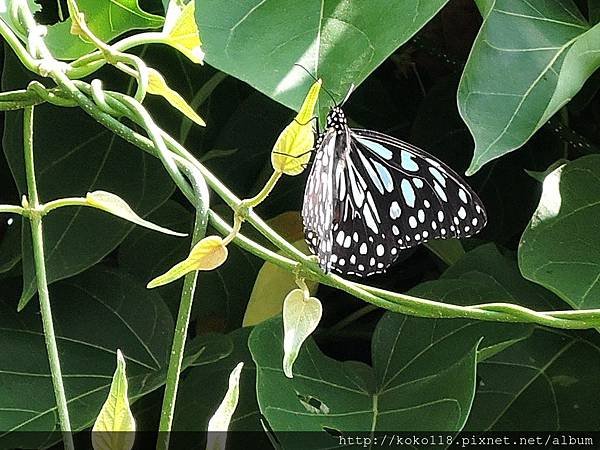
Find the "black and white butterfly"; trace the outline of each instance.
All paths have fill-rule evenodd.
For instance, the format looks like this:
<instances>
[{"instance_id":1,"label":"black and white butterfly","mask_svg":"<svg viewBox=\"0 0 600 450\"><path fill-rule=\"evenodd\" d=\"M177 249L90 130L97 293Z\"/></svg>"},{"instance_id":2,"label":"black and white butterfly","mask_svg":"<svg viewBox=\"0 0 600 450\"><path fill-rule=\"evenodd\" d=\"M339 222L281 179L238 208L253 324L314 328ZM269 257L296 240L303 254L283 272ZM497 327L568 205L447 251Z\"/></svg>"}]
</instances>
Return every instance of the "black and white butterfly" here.
<instances>
[{"instance_id":1,"label":"black and white butterfly","mask_svg":"<svg viewBox=\"0 0 600 450\"><path fill-rule=\"evenodd\" d=\"M383 272L397 259L400 251L437 238L466 238L478 233L487 223L486 213L479 197L453 170L433 156L418 148L400 140L371 130L349 128L345 115L340 106L334 106L328 114L325 129L318 135L315 146L316 154L306 186L302 213L306 240L312 252L318 256L320 266L327 272L331 271L346 275L366 276Z\"/></svg>"}]
</instances>

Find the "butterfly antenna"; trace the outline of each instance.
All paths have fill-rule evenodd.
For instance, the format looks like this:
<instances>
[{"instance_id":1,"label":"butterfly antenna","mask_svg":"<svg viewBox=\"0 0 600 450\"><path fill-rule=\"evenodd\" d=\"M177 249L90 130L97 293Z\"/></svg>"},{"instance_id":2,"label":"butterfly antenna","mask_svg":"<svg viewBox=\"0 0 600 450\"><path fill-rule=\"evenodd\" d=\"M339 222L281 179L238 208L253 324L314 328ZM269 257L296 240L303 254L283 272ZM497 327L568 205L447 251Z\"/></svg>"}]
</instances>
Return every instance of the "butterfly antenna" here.
<instances>
[{"instance_id":1,"label":"butterfly antenna","mask_svg":"<svg viewBox=\"0 0 600 450\"><path fill-rule=\"evenodd\" d=\"M301 68L316 82L319 80L306 68L300 64L296 63L293 65ZM331 99L334 105L337 105L335 98L329 90L323 86L322 87L323 89L326 93Z\"/></svg>"},{"instance_id":2,"label":"butterfly antenna","mask_svg":"<svg viewBox=\"0 0 600 450\"><path fill-rule=\"evenodd\" d=\"M355 89L355 85L353 84L352 83L344 99L341 103L340 106L343 106L348 100L350 96L354 91Z\"/></svg>"}]
</instances>

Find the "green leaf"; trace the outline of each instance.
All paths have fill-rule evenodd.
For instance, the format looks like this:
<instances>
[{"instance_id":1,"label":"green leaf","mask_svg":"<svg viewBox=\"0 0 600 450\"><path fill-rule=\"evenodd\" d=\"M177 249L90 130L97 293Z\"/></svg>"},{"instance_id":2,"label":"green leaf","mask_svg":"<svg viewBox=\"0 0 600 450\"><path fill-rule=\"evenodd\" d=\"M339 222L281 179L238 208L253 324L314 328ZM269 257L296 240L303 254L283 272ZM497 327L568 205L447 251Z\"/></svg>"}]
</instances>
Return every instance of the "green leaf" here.
<instances>
[{"instance_id":1,"label":"green leaf","mask_svg":"<svg viewBox=\"0 0 600 450\"><path fill-rule=\"evenodd\" d=\"M544 179L552 172L556 169L570 161L566 159L562 158L556 161L549 166L546 170L540 171L526 170L526 173L538 182L543 183Z\"/></svg>"},{"instance_id":2,"label":"green leaf","mask_svg":"<svg viewBox=\"0 0 600 450\"><path fill-rule=\"evenodd\" d=\"M293 365L304 342L312 333L317 327L321 319L323 310L321 303L316 297L305 297L303 289L293 289L286 297L283 304L284 347L283 368L285 375L289 378L293 378L292 369Z\"/></svg>"},{"instance_id":3,"label":"green leaf","mask_svg":"<svg viewBox=\"0 0 600 450\"><path fill-rule=\"evenodd\" d=\"M324 87L332 92L338 101L344 97L352 84L358 85L397 48L408 40L446 4L448 0L432 0L416 3L412 0L401 0L391 3L384 0L374 0L367 2L351 2L342 4L332 0L312 0L305 2L290 0L252 0L245 2L233 0L196 1L196 18L202 37L207 63L248 83L260 91L293 109L298 109L313 80L294 63L301 64L318 78L323 78Z\"/></svg>"},{"instance_id":4,"label":"green leaf","mask_svg":"<svg viewBox=\"0 0 600 450\"><path fill-rule=\"evenodd\" d=\"M539 205L521 239L519 247L519 266L524 276L554 292L575 309L600 308L600 263L600 252L591 243L595 241L600 231L600 185L597 180L600 175L600 155L590 155L575 160L556 169L545 178Z\"/></svg>"},{"instance_id":5,"label":"green leaf","mask_svg":"<svg viewBox=\"0 0 600 450\"><path fill-rule=\"evenodd\" d=\"M58 108L46 105L35 107L35 166L40 197L43 202L63 197L79 197L88 192L100 189L119 194L142 218L163 203L173 191L173 185L159 160L130 145L106 129L77 108ZM102 260L134 229L134 225L88 208L61 208L44 217L44 239L47 273L49 283L77 274ZM6 114L3 142L4 151L20 193L27 191L24 171L22 137L22 115L19 111ZM23 275L24 279L22 305L26 304L36 292L30 232L28 221L23 221L22 237ZM7 52L2 81L3 89L20 88L27 83L29 75L25 73L11 51Z\"/></svg>"},{"instance_id":6,"label":"green leaf","mask_svg":"<svg viewBox=\"0 0 600 450\"><path fill-rule=\"evenodd\" d=\"M108 395L114 370L116 349L121 348L126 356L130 399L135 399L155 389L164 383L174 324L171 314L161 298L155 292L149 292L130 276L107 269L92 269L79 276L52 286L50 292L53 316L72 427L76 432L92 425ZM0 428L3 432L0 441L1 448L44 448L61 437L55 430L58 418L39 313L30 307L17 315L15 311L15 294L4 282L0 300L0 340L4 349L0 356Z\"/></svg>"},{"instance_id":7,"label":"green leaf","mask_svg":"<svg viewBox=\"0 0 600 450\"><path fill-rule=\"evenodd\" d=\"M129 405L127 376L126 375L125 360L120 350L117 350L117 367L114 374L109 394L94 424L92 431L92 443L94 450L130 450L133 446L135 439L136 424Z\"/></svg>"},{"instance_id":8,"label":"green leaf","mask_svg":"<svg viewBox=\"0 0 600 450\"><path fill-rule=\"evenodd\" d=\"M585 431L598 429L598 418L600 414L600 398L592 393L600 391L600 341L597 333L590 332L580 336L574 336L558 330L549 330L540 328L528 339L477 365L479 382L473 408L465 429L476 431L560 431L564 430Z\"/></svg>"},{"instance_id":9,"label":"green leaf","mask_svg":"<svg viewBox=\"0 0 600 450\"><path fill-rule=\"evenodd\" d=\"M108 42L128 31L136 29L153 29L161 27L164 21L162 17L142 11L137 0L77 0L78 9L85 15L86 23L92 32L104 42ZM61 59L75 59L95 49L95 46L70 33L72 20L69 18L63 22L57 23L48 27L48 31L45 41L54 57Z\"/></svg>"},{"instance_id":10,"label":"green leaf","mask_svg":"<svg viewBox=\"0 0 600 450\"><path fill-rule=\"evenodd\" d=\"M600 5L597 1L593 0L588 0L588 5L589 19L590 23L594 24L600 22Z\"/></svg>"},{"instance_id":11,"label":"green leaf","mask_svg":"<svg viewBox=\"0 0 600 450\"><path fill-rule=\"evenodd\" d=\"M285 296L297 286L294 274L269 262L264 263L256 277L244 316L243 326L252 326L270 318L278 315L282 312ZM294 247L306 254L311 253L304 239L293 241L300 236L285 234L284 232L283 237L293 242ZM296 212L287 212L277 217L281 218L285 216L290 220L282 224L292 227L297 224L301 233L301 216ZM311 280L305 280L311 295L317 291L318 283ZM273 226L273 219L268 223ZM294 222L294 218L297 218L298 222ZM274 228L279 231L280 227Z\"/></svg>"},{"instance_id":12,"label":"green leaf","mask_svg":"<svg viewBox=\"0 0 600 450\"><path fill-rule=\"evenodd\" d=\"M194 245L189 254L184 260L179 262L169 269L169 270L148 282L147 287L149 289L171 283L191 272L198 271L212 271L225 263L228 255L228 250L221 237L216 235L212 235L204 238Z\"/></svg>"},{"instance_id":13,"label":"green leaf","mask_svg":"<svg viewBox=\"0 0 600 450\"><path fill-rule=\"evenodd\" d=\"M554 94L551 99L541 120L545 122L547 120L564 105L570 101L580 90L586 81L600 66L600 23L599 23L577 38L566 54L558 79Z\"/></svg>"},{"instance_id":14,"label":"green leaf","mask_svg":"<svg viewBox=\"0 0 600 450\"><path fill-rule=\"evenodd\" d=\"M197 124L201 126L206 126L205 122L185 100L178 92L169 87L161 73L149 67L148 93L161 96L166 100L183 115Z\"/></svg>"},{"instance_id":15,"label":"green leaf","mask_svg":"<svg viewBox=\"0 0 600 450\"><path fill-rule=\"evenodd\" d=\"M271 320L258 325L251 334L249 346L257 367L257 394L261 411L275 431L299 430L316 432L301 441L285 433L278 435L283 448L328 448L338 441L324 429L340 431L377 431L382 430L413 431L440 430L452 432L460 430L467 418L475 391L475 372L477 348L481 336L464 335L460 328L448 327L442 331L438 328L443 322L388 313L379 322L372 340L373 368L358 362L339 362L324 356L311 339L305 343L295 364L294 379L285 378L281 365L283 339L280 320Z\"/></svg>"},{"instance_id":16,"label":"green leaf","mask_svg":"<svg viewBox=\"0 0 600 450\"><path fill-rule=\"evenodd\" d=\"M218 409L209 421L208 428L207 450L225 450L227 432L233 415L237 407L239 396L239 386L241 373L244 363L238 363L229 376L228 389Z\"/></svg>"},{"instance_id":17,"label":"green leaf","mask_svg":"<svg viewBox=\"0 0 600 450\"><path fill-rule=\"evenodd\" d=\"M26 38L15 25L12 20L11 15L8 8L8 0L0 0L0 18L18 35L26 41ZM26 0L25 2L29 8L34 14L40 10L40 5L36 3L36 0Z\"/></svg>"},{"instance_id":18,"label":"green leaf","mask_svg":"<svg viewBox=\"0 0 600 450\"><path fill-rule=\"evenodd\" d=\"M461 114L473 134L476 145L474 155L467 173L473 174L488 162L520 147L566 102L574 95L599 64L600 54L598 31L591 30L572 0L533 0L529 2L515 2L511 0L496 0L486 16L465 68L459 88L458 99Z\"/></svg>"}]
</instances>

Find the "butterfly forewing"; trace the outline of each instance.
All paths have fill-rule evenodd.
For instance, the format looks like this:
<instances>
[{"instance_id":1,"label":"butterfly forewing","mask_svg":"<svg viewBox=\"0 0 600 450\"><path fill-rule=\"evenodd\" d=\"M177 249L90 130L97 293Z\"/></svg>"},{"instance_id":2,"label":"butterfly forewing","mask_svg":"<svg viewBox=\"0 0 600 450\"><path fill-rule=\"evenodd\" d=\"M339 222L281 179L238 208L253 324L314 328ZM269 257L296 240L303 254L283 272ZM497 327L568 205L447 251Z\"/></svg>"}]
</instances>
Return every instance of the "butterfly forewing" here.
<instances>
[{"instance_id":1,"label":"butterfly forewing","mask_svg":"<svg viewBox=\"0 0 600 450\"><path fill-rule=\"evenodd\" d=\"M462 238L469 237L479 232L485 225L487 221L486 213L478 196L453 170L433 156L414 146L386 135L368 130L352 130L353 141L356 145L357 151L368 155L366 159L378 169L373 184L392 179L395 190L391 192L385 192L381 197L381 209L387 207L387 219L396 238L396 243L402 248L412 247L433 238Z\"/></svg>"}]
</instances>

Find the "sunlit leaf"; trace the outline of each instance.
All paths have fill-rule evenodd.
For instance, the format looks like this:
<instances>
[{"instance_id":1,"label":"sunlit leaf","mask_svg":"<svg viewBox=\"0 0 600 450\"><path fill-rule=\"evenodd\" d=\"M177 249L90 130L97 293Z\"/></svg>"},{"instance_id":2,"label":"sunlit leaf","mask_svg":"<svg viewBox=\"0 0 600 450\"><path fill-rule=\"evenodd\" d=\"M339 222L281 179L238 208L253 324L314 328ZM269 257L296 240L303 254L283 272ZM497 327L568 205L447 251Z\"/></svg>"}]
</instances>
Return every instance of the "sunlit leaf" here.
<instances>
[{"instance_id":1,"label":"sunlit leaf","mask_svg":"<svg viewBox=\"0 0 600 450\"><path fill-rule=\"evenodd\" d=\"M210 420L208 426L207 450L224 450L226 442L226 432L228 431L230 422L238 403L239 397L239 386L241 371L245 363L241 362L233 369L229 377L229 384L228 389L222 402L217 410Z\"/></svg>"},{"instance_id":2,"label":"sunlit leaf","mask_svg":"<svg viewBox=\"0 0 600 450\"><path fill-rule=\"evenodd\" d=\"M217 236L210 236L204 238L194 246L186 259L172 267L169 271L155 278L148 283L147 288L153 288L167 284L180 278L193 271L210 271L220 266L226 261L228 253L227 247L223 243L222 237Z\"/></svg>"},{"instance_id":3,"label":"sunlit leaf","mask_svg":"<svg viewBox=\"0 0 600 450\"><path fill-rule=\"evenodd\" d=\"M283 348L284 352L283 361L283 368L285 375L289 378L293 378L292 368L303 343L317 327L321 319L322 313L322 306L319 300L313 297L305 298L304 293L301 289L295 289L286 296L283 306L283 315L284 337Z\"/></svg>"},{"instance_id":4,"label":"sunlit leaf","mask_svg":"<svg viewBox=\"0 0 600 450\"><path fill-rule=\"evenodd\" d=\"M594 243L600 233L600 185L598 181L600 174L600 155L589 155L563 165L557 168L544 179L542 195L538 206L521 238L519 249L519 266L524 276L554 292L575 309L600 308L600 286L597 282L600 278L600 252Z\"/></svg>"},{"instance_id":5,"label":"sunlit leaf","mask_svg":"<svg viewBox=\"0 0 600 450\"><path fill-rule=\"evenodd\" d=\"M170 1L163 30L166 35L165 43L177 49L194 63L203 64L204 54L201 48L201 43L199 35L199 31L194 17L195 5L195 0L192 0L181 8L176 1Z\"/></svg>"},{"instance_id":6,"label":"sunlit leaf","mask_svg":"<svg viewBox=\"0 0 600 450\"><path fill-rule=\"evenodd\" d=\"M271 159L274 170L290 175L298 175L304 170L310 159L310 153L314 146L314 130L312 122L314 111L318 99L320 88L322 83L319 79L311 87L296 117L280 134L273 148L271 155Z\"/></svg>"},{"instance_id":7,"label":"sunlit leaf","mask_svg":"<svg viewBox=\"0 0 600 450\"><path fill-rule=\"evenodd\" d=\"M161 27L165 20L160 16L149 13L141 9L138 0L76 0L77 7L84 16L86 24L94 35L104 42L108 42L128 31L136 29L153 29ZM45 41L55 57L61 59L75 59L95 49L93 44L71 33L72 27L77 34L77 24L73 27L72 18L68 17L64 22L59 22L49 26Z\"/></svg>"},{"instance_id":8,"label":"sunlit leaf","mask_svg":"<svg viewBox=\"0 0 600 450\"><path fill-rule=\"evenodd\" d=\"M149 94L159 95L166 99L171 105L197 124L201 126L206 126L205 122L183 98L179 93L169 87L161 74L157 71L153 69L149 69L149 81L147 89Z\"/></svg>"},{"instance_id":9,"label":"sunlit leaf","mask_svg":"<svg viewBox=\"0 0 600 450\"><path fill-rule=\"evenodd\" d=\"M135 420L129 406L128 391L125 362L121 351L117 349L117 367L114 374L113 379L108 397L101 410L92 429L92 443L94 450L130 450L134 445L136 427Z\"/></svg>"},{"instance_id":10,"label":"sunlit leaf","mask_svg":"<svg viewBox=\"0 0 600 450\"><path fill-rule=\"evenodd\" d=\"M317 78L322 78L336 100L341 102L352 84L357 86L396 49L407 41L442 9L448 0L430 0L418 2L414 0L377 0L344 2L324 0L307 2L291 0L203 0L197 2L196 19L201 30L207 62L216 68L243 80L261 92L295 110L299 108L311 81L306 72L293 64L300 63ZM328 99L319 103L320 116L332 106Z\"/></svg>"}]
</instances>

